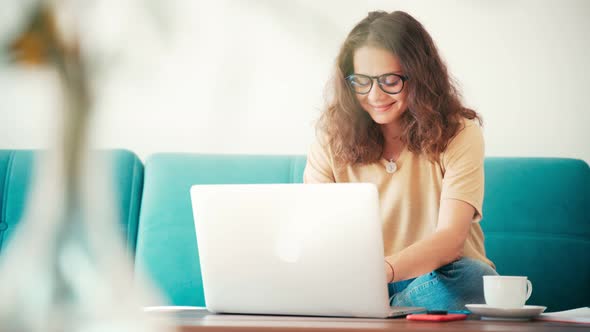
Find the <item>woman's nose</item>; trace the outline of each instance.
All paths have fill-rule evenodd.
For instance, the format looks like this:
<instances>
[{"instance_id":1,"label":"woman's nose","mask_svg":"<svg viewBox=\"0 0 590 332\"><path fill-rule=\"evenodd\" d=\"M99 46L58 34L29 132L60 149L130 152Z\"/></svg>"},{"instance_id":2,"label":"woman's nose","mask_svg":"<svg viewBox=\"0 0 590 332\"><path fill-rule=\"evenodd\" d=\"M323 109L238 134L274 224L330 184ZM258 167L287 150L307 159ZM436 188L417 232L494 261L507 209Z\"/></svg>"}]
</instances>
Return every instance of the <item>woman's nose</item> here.
<instances>
[{"instance_id":1,"label":"woman's nose","mask_svg":"<svg viewBox=\"0 0 590 332\"><path fill-rule=\"evenodd\" d=\"M369 92L368 97L369 102L370 101L378 101L382 99L383 99L384 96L386 96L385 92L383 92L379 85L375 80L371 89Z\"/></svg>"}]
</instances>

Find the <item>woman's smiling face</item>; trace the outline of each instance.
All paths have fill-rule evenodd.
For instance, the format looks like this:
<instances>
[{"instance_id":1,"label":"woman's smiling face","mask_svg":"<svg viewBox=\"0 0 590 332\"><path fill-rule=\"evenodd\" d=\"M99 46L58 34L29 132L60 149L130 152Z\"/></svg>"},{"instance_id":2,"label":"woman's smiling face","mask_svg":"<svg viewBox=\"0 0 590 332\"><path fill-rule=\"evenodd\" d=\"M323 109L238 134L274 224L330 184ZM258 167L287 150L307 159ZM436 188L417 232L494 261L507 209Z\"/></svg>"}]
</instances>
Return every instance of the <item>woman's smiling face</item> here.
<instances>
[{"instance_id":1,"label":"woman's smiling face","mask_svg":"<svg viewBox=\"0 0 590 332\"><path fill-rule=\"evenodd\" d=\"M381 125L395 124L401 117L407 108L406 97L407 86L403 88L399 94L388 94L382 90L375 79L371 90L366 94L356 94L357 99L362 107L371 117L375 122ZM405 75L397 57L389 51L381 48L370 46L364 46L357 49L354 53L353 61L354 73L370 76L380 76L384 74L392 73L400 75Z\"/></svg>"}]
</instances>

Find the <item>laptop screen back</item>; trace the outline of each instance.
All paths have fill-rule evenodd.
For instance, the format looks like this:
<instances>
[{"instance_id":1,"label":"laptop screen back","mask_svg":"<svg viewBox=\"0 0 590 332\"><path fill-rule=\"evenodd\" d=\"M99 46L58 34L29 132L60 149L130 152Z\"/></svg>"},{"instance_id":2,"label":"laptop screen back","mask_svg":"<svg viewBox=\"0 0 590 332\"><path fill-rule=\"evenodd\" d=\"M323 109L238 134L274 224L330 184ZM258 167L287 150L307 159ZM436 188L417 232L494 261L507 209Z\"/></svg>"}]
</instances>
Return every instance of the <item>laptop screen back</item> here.
<instances>
[{"instance_id":1,"label":"laptop screen back","mask_svg":"<svg viewBox=\"0 0 590 332\"><path fill-rule=\"evenodd\" d=\"M212 312L268 314L370 317L385 317L389 308L384 268L382 235L378 204L378 193L374 184L268 184L246 185L196 185L191 188L193 209L206 306Z\"/></svg>"}]
</instances>

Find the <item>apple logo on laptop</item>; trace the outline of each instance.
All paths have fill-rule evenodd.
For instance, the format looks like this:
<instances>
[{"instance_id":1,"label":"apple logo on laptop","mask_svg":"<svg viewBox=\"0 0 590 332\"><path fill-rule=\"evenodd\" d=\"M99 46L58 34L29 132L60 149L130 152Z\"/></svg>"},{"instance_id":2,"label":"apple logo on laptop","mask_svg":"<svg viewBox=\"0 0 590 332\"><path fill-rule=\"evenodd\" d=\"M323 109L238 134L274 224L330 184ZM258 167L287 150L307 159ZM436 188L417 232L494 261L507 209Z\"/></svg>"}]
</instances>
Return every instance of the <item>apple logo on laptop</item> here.
<instances>
[{"instance_id":1,"label":"apple logo on laptop","mask_svg":"<svg viewBox=\"0 0 590 332\"><path fill-rule=\"evenodd\" d=\"M275 250L276 255L283 261L290 263L295 263L300 259L305 242L306 236L305 223L295 220L297 218L289 217L279 223L278 230L278 236L276 237Z\"/></svg>"}]
</instances>

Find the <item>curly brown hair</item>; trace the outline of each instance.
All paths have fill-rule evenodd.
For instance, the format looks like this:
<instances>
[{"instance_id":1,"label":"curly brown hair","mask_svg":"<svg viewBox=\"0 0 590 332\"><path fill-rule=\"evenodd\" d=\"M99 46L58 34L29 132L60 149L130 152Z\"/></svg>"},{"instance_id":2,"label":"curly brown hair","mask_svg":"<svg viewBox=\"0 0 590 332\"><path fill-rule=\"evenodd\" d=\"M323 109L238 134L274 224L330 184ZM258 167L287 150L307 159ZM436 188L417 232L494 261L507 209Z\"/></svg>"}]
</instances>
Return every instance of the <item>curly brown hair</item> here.
<instances>
[{"instance_id":1,"label":"curly brown hair","mask_svg":"<svg viewBox=\"0 0 590 332\"><path fill-rule=\"evenodd\" d=\"M409 77L406 87L407 91L408 108L400 118L402 132L400 138L410 151L416 153L425 153L431 161L438 162L440 155L459 130L463 119L476 119L482 124L481 116L474 111L463 106L460 93L448 73L446 65L442 60L432 39L421 23L405 12L397 11L391 13L376 11L370 13L352 29L343 44L336 60L335 72L328 88L329 99L317 127L323 134L337 159L349 164L364 164L378 161L383 153L384 139L380 126L362 108L346 80L347 76L354 72L353 57L356 50L364 46L373 46L389 50L398 57L404 71Z\"/></svg>"}]
</instances>

